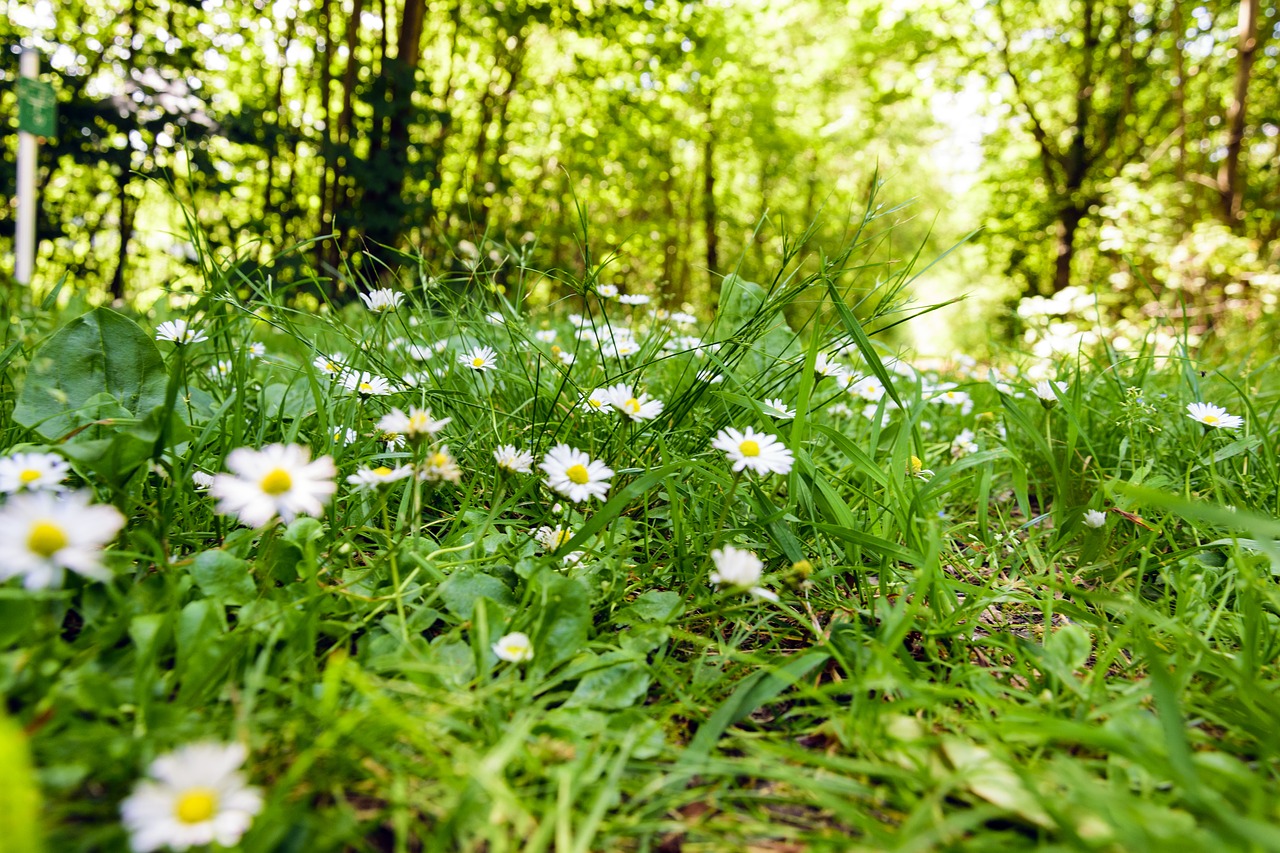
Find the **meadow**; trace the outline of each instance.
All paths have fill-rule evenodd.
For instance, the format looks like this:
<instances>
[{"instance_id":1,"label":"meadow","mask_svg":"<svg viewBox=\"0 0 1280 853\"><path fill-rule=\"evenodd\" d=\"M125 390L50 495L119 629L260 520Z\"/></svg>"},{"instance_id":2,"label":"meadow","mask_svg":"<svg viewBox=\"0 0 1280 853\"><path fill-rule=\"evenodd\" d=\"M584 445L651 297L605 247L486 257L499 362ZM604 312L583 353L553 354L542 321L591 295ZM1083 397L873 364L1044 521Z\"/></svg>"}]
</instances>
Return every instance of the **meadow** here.
<instances>
[{"instance_id":1,"label":"meadow","mask_svg":"<svg viewBox=\"0 0 1280 853\"><path fill-rule=\"evenodd\" d=\"M892 346L893 328L933 309L909 302L918 267L867 262L872 228L829 256L784 252L768 282L725 276L715 314L614 278L609 259L586 258L582 277L535 271L515 246L488 246L459 274L419 275L329 301L216 252L200 255L201 281L144 317L15 291L4 349L0 439L0 679L8 716L0 722L0 846L15 853L169 848L310 851L1280 850L1280 784L1277 391L1273 337L1203 338L1156 321L1118 344L1105 328L1070 352L916 360Z\"/></svg>"}]
</instances>

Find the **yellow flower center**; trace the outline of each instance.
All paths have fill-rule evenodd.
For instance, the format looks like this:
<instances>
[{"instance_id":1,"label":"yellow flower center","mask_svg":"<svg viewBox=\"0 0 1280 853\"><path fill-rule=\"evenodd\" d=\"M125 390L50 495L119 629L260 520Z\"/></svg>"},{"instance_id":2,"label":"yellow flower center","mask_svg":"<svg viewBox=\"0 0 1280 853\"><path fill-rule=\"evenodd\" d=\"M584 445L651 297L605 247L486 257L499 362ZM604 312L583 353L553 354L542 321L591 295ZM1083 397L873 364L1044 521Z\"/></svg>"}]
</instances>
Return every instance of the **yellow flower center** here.
<instances>
[{"instance_id":1,"label":"yellow flower center","mask_svg":"<svg viewBox=\"0 0 1280 853\"><path fill-rule=\"evenodd\" d=\"M638 414L641 409L641 405L637 398L631 398L624 402L622 409L629 414Z\"/></svg>"},{"instance_id":2,"label":"yellow flower center","mask_svg":"<svg viewBox=\"0 0 1280 853\"><path fill-rule=\"evenodd\" d=\"M28 550L46 559L51 558L58 552L68 545L68 539L63 529L52 521L40 520L31 526L27 542Z\"/></svg>"},{"instance_id":3,"label":"yellow flower center","mask_svg":"<svg viewBox=\"0 0 1280 853\"><path fill-rule=\"evenodd\" d=\"M428 464L433 467L445 467L449 462L449 458L446 454L439 452L435 452L428 460Z\"/></svg>"},{"instance_id":4,"label":"yellow flower center","mask_svg":"<svg viewBox=\"0 0 1280 853\"><path fill-rule=\"evenodd\" d=\"M1202 417L1202 422L1206 423L1211 425L1217 423L1219 420L1218 416L1211 414L1207 414Z\"/></svg>"},{"instance_id":5,"label":"yellow flower center","mask_svg":"<svg viewBox=\"0 0 1280 853\"><path fill-rule=\"evenodd\" d=\"M360 382L358 388L361 393L372 393L373 387L371 383L365 382Z\"/></svg>"},{"instance_id":6,"label":"yellow flower center","mask_svg":"<svg viewBox=\"0 0 1280 853\"><path fill-rule=\"evenodd\" d=\"M589 482L589 475L586 467L581 464L576 464L567 468L565 472L566 477L572 482L576 484L582 485Z\"/></svg>"},{"instance_id":7,"label":"yellow flower center","mask_svg":"<svg viewBox=\"0 0 1280 853\"><path fill-rule=\"evenodd\" d=\"M753 440L745 440L739 444L740 453L744 456L751 457L755 457L760 455L760 448L758 443Z\"/></svg>"},{"instance_id":8,"label":"yellow flower center","mask_svg":"<svg viewBox=\"0 0 1280 853\"><path fill-rule=\"evenodd\" d=\"M481 357L477 356L473 357L471 363L474 368L482 368L485 364L485 359Z\"/></svg>"},{"instance_id":9,"label":"yellow flower center","mask_svg":"<svg viewBox=\"0 0 1280 853\"><path fill-rule=\"evenodd\" d=\"M912 455L910 458L909 467L911 473L916 474L920 473L923 469L923 462L916 456Z\"/></svg>"},{"instance_id":10,"label":"yellow flower center","mask_svg":"<svg viewBox=\"0 0 1280 853\"><path fill-rule=\"evenodd\" d=\"M551 353L558 356L562 352L561 348L557 345L553 345L551 348Z\"/></svg>"},{"instance_id":11,"label":"yellow flower center","mask_svg":"<svg viewBox=\"0 0 1280 853\"><path fill-rule=\"evenodd\" d=\"M174 807L174 813L180 822L188 824L194 824L206 822L213 818L217 810L218 798L217 794L213 789L199 787L187 790L178 797Z\"/></svg>"},{"instance_id":12,"label":"yellow flower center","mask_svg":"<svg viewBox=\"0 0 1280 853\"><path fill-rule=\"evenodd\" d=\"M602 405L602 401L592 398L587 401L589 406L593 408L600 408Z\"/></svg>"},{"instance_id":13,"label":"yellow flower center","mask_svg":"<svg viewBox=\"0 0 1280 853\"><path fill-rule=\"evenodd\" d=\"M289 491L292 487L292 476L282 468L276 468L264 476L260 482L260 487L264 493L273 496L279 496Z\"/></svg>"},{"instance_id":14,"label":"yellow flower center","mask_svg":"<svg viewBox=\"0 0 1280 853\"><path fill-rule=\"evenodd\" d=\"M429 424L429 418L424 414L419 413L409 416L406 425L406 433L413 434L426 431Z\"/></svg>"},{"instance_id":15,"label":"yellow flower center","mask_svg":"<svg viewBox=\"0 0 1280 853\"><path fill-rule=\"evenodd\" d=\"M392 469L386 466L380 466L373 469L373 473L381 477L386 477L392 473Z\"/></svg>"},{"instance_id":16,"label":"yellow flower center","mask_svg":"<svg viewBox=\"0 0 1280 853\"><path fill-rule=\"evenodd\" d=\"M34 469L24 469L19 476L19 481L24 485L28 485L40 479L43 473Z\"/></svg>"},{"instance_id":17,"label":"yellow flower center","mask_svg":"<svg viewBox=\"0 0 1280 853\"><path fill-rule=\"evenodd\" d=\"M331 373L335 373L339 372L339 367L332 361L326 361L324 367L326 371Z\"/></svg>"}]
</instances>

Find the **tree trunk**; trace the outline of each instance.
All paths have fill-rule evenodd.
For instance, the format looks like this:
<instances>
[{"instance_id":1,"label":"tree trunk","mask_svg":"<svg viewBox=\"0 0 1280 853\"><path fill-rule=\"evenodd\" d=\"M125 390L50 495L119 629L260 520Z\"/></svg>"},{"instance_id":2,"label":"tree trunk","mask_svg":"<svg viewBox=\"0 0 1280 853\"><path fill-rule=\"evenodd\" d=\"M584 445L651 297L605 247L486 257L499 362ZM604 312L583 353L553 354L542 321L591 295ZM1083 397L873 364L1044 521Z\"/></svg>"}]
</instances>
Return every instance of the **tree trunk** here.
<instances>
[{"instance_id":1,"label":"tree trunk","mask_svg":"<svg viewBox=\"0 0 1280 853\"><path fill-rule=\"evenodd\" d=\"M1075 243L1077 232L1085 211L1077 205L1068 205L1059 214L1056 239L1056 254L1054 288L1055 293L1071 285L1071 269L1075 251Z\"/></svg>"},{"instance_id":2,"label":"tree trunk","mask_svg":"<svg viewBox=\"0 0 1280 853\"><path fill-rule=\"evenodd\" d=\"M718 277L717 272L719 268L717 222L718 215L715 197L715 132L712 120L712 100L708 98L703 154L703 219L706 248L706 261L710 294L718 291Z\"/></svg>"},{"instance_id":3,"label":"tree trunk","mask_svg":"<svg viewBox=\"0 0 1280 853\"><path fill-rule=\"evenodd\" d=\"M130 171L124 170L117 179L119 206L119 244L116 267L109 286L109 292L113 301L123 301L126 295L125 280L129 255L129 248L134 228L136 205L130 197L127 189L131 182Z\"/></svg>"},{"instance_id":4,"label":"tree trunk","mask_svg":"<svg viewBox=\"0 0 1280 853\"><path fill-rule=\"evenodd\" d=\"M1217 183L1220 197L1220 209L1224 220L1235 228L1241 221L1245 183L1240 167L1240 157L1245 134L1248 93L1252 69L1258 44L1257 32L1258 0L1241 0L1238 27L1237 63L1234 89L1226 120L1228 133L1226 153L1220 166Z\"/></svg>"}]
</instances>

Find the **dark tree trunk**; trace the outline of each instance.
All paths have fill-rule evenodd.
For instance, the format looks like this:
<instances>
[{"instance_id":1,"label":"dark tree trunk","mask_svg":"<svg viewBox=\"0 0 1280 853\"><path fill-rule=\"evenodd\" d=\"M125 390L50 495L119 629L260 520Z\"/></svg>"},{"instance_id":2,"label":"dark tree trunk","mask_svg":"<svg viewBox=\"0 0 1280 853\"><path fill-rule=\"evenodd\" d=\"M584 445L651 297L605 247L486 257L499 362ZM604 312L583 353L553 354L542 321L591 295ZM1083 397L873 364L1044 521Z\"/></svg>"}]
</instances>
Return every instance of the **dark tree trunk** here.
<instances>
[{"instance_id":1,"label":"dark tree trunk","mask_svg":"<svg viewBox=\"0 0 1280 853\"><path fill-rule=\"evenodd\" d=\"M706 260L710 293L717 292L719 266L717 224L718 213L715 196L715 133L712 121L712 102L708 98L703 155L703 220L706 248Z\"/></svg>"},{"instance_id":2,"label":"dark tree trunk","mask_svg":"<svg viewBox=\"0 0 1280 853\"><path fill-rule=\"evenodd\" d=\"M129 251L136 214L136 205L129 195L128 189L131 182L129 172L125 171L117 178L119 206L119 245L115 270L109 286L109 292L113 301L123 300L126 294L125 281Z\"/></svg>"},{"instance_id":3,"label":"dark tree trunk","mask_svg":"<svg viewBox=\"0 0 1280 853\"><path fill-rule=\"evenodd\" d=\"M1065 208L1060 212L1057 225L1054 285L1054 293L1071 285L1072 264L1075 252L1075 244L1077 232L1085 211L1078 206L1072 205Z\"/></svg>"},{"instance_id":4,"label":"dark tree trunk","mask_svg":"<svg viewBox=\"0 0 1280 853\"><path fill-rule=\"evenodd\" d=\"M1219 169L1218 182L1221 215L1230 225L1235 226L1241 221L1245 181L1240 168L1240 158L1245 135L1248 94L1252 69L1258 45L1257 24L1259 5L1258 0L1241 0L1239 12L1237 62L1234 90L1226 119L1228 135L1226 152Z\"/></svg>"}]
</instances>

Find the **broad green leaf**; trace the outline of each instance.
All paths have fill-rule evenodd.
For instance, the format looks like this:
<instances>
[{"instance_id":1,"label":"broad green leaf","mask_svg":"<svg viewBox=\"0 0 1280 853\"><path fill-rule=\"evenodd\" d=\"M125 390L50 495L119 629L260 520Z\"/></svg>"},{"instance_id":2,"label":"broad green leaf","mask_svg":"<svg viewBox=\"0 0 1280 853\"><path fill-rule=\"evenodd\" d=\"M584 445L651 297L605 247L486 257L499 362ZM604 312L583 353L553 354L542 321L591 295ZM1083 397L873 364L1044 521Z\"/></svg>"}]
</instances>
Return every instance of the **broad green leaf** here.
<instances>
[{"instance_id":1,"label":"broad green leaf","mask_svg":"<svg viewBox=\"0 0 1280 853\"><path fill-rule=\"evenodd\" d=\"M637 661L622 661L587 673L581 680L565 705L572 706L584 706L607 710L614 710L630 707L645 695L651 682L647 666Z\"/></svg>"},{"instance_id":2,"label":"broad green leaf","mask_svg":"<svg viewBox=\"0 0 1280 853\"><path fill-rule=\"evenodd\" d=\"M105 397L134 416L141 417L164 404L168 377L162 357L154 342L134 322L106 308L98 308L68 323L37 350L27 368L13 417L16 422L32 429L48 439L58 439L98 418Z\"/></svg>"},{"instance_id":3,"label":"broad green leaf","mask_svg":"<svg viewBox=\"0 0 1280 853\"><path fill-rule=\"evenodd\" d=\"M509 587L496 577L473 570L463 570L452 575L440 586L439 593L449 611L460 619L467 620L471 619L478 599L487 598L506 609L514 607L516 602Z\"/></svg>"},{"instance_id":4,"label":"broad green leaf","mask_svg":"<svg viewBox=\"0 0 1280 853\"><path fill-rule=\"evenodd\" d=\"M196 555L190 571L196 583L205 595L219 599L226 604L243 605L254 599L257 593L256 585L250 572L248 563L222 550L209 550Z\"/></svg>"},{"instance_id":5,"label":"broad green leaf","mask_svg":"<svg viewBox=\"0 0 1280 853\"><path fill-rule=\"evenodd\" d=\"M592 619L589 590L577 580L546 573L539 581L541 595L539 601L542 619L532 638L534 645L536 666L544 672L578 653L585 644Z\"/></svg>"}]
</instances>

